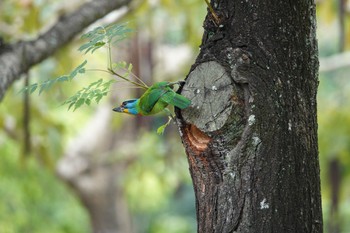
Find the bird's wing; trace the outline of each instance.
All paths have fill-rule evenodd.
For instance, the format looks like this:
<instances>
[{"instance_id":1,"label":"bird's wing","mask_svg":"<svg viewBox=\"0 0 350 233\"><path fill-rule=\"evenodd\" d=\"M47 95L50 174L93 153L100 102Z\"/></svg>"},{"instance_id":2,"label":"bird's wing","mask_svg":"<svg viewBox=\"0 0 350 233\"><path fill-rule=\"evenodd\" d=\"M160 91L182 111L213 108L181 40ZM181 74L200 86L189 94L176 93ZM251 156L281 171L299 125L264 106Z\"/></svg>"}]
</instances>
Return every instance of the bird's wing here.
<instances>
[{"instance_id":1,"label":"bird's wing","mask_svg":"<svg viewBox=\"0 0 350 233\"><path fill-rule=\"evenodd\" d=\"M159 87L151 88L148 90L142 95L140 99L139 106L141 110L141 113L144 115L150 114L157 103L161 100L161 104L160 108L165 108L167 104L170 104L175 106L181 109L187 108L191 103L191 101L185 97L180 95L173 91L170 87L166 86L157 86Z\"/></svg>"},{"instance_id":2,"label":"bird's wing","mask_svg":"<svg viewBox=\"0 0 350 233\"><path fill-rule=\"evenodd\" d=\"M156 104L162 96L164 96L167 92L172 91L166 88L156 88L146 91L145 93L140 99L140 108L146 113L150 113Z\"/></svg>"}]
</instances>

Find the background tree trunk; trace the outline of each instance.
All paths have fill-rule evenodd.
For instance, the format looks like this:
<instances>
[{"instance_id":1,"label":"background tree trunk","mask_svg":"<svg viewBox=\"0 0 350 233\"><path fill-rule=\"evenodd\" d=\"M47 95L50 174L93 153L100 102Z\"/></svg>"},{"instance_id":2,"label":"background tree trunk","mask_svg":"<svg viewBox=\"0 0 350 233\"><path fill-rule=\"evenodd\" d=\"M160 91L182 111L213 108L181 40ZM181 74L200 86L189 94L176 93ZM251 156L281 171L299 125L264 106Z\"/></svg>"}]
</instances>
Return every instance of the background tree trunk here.
<instances>
[{"instance_id":1,"label":"background tree trunk","mask_svg":"<svg viewBox=\"0 0 350 233\"><path fill-rule=\"evenodd\" d=\"M188 76L181 93L192 100L192 106L177 114L180 119L183 142L187 152L195 193L198 224L198 232L222 233L231 232L322 232L322 218L317 139L316 94L318 83L318 53L315 32L315 3L311 1L246 1L224 0L211 2L220 19L220 23L215 23L210 13L203 24L205 30L199 55Z\"/></svg>"},{"instance_id":2,"label":"background tree trunk","mask_svg":"<svg viewBox=\"0 0 350 233\"><path fill-rule=\"evenodd\" d=\"M93 232L100 233L132 233L131 218L121 183L121 178L125 172L130 161L114 162L110 155L110 151L121 145L125 140L116 140L121 137L111 130L112 120L112 116L111 111L112 105L106 104L99 107L94 116L87 125L87 127L72 141L65 154L60 160L57 166L57 172L61 179L67 183L77 195L87 209L89 214ZM126 141L129 135L127 129L123 129L125 130L123 135ZM118 145L114 142L121 142Z\"/></svg>"}]
</instances>

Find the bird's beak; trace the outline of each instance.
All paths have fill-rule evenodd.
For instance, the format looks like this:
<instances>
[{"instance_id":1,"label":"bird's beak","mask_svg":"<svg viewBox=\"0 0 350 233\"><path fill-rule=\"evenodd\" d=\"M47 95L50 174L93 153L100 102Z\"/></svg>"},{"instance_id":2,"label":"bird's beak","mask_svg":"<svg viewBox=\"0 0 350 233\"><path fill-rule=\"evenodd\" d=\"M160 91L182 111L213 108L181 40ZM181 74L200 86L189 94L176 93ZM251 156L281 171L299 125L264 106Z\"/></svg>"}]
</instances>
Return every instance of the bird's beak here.
<instances>
[{"instance_id":1,"label":"bird's beak","mask_svg":"<svg viewBox=\"0 0 350 233\"><path fill-rule=\"evenodd\" d=\"M119 107L117 107L113 109L113 111L118 112L125 113L129 113L129 110L128 109L121 106Z\"/></svg>"},{"instance_id":2,"label":"bird's beak","mask_svg":"<svg viewBox=\"0 0 350 233\"><path fill-rule=\"evenodd\" d=\"M124 108L122 107L117 107L113 109L113 111L118 112L124 112Z\"/></svg>"}]
</instances>

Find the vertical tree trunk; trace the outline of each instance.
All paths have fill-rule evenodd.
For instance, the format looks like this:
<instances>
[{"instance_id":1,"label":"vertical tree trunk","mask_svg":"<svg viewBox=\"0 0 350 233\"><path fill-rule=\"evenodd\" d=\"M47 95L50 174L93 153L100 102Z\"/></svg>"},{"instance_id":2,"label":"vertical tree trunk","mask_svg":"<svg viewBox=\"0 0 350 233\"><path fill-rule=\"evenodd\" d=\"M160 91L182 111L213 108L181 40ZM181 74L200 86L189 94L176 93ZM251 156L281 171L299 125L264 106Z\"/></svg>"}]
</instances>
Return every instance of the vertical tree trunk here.
<instances>
[{"instance_id":1,"label":"vertical tree trunk","mask_svg":"<svg viewBox=\"0 0 350 233\"><path fill-rule=\"evenodd\" d=\"M318 156L316 106L316 91L318 83L318 68L317 43L315 35L315 3L311 1L261 1L213 0L212 5L221 22L216 22L210 13L204 23L204 34L200 53L180 93L192 100L191 107L177 114L181 123L182 139L186 149L195 192L198 224L198 233L251 232L322 232L322 218Z\"/></svg>"}]
</instances>

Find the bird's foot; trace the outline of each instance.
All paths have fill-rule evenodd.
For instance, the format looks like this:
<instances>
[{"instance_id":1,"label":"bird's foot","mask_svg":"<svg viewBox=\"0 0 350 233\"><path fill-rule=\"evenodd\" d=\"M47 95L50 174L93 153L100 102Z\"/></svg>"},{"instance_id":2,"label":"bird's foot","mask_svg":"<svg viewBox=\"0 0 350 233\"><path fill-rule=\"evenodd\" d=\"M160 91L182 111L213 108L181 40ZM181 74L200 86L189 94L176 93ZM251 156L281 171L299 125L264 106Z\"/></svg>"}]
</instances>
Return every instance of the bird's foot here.
<instances>
[{"instance_id":1,"label":"bird's foot","mask_svg":"<svg viewBox=\"0 0 350 233\"><path fill-rule=\"evenodd\" d=\"M169 82L169 86L172 87L175 85L182 85L187 82L184 80L178 80L180 81L173 82Z\"/></svg>"}]
</instances>

